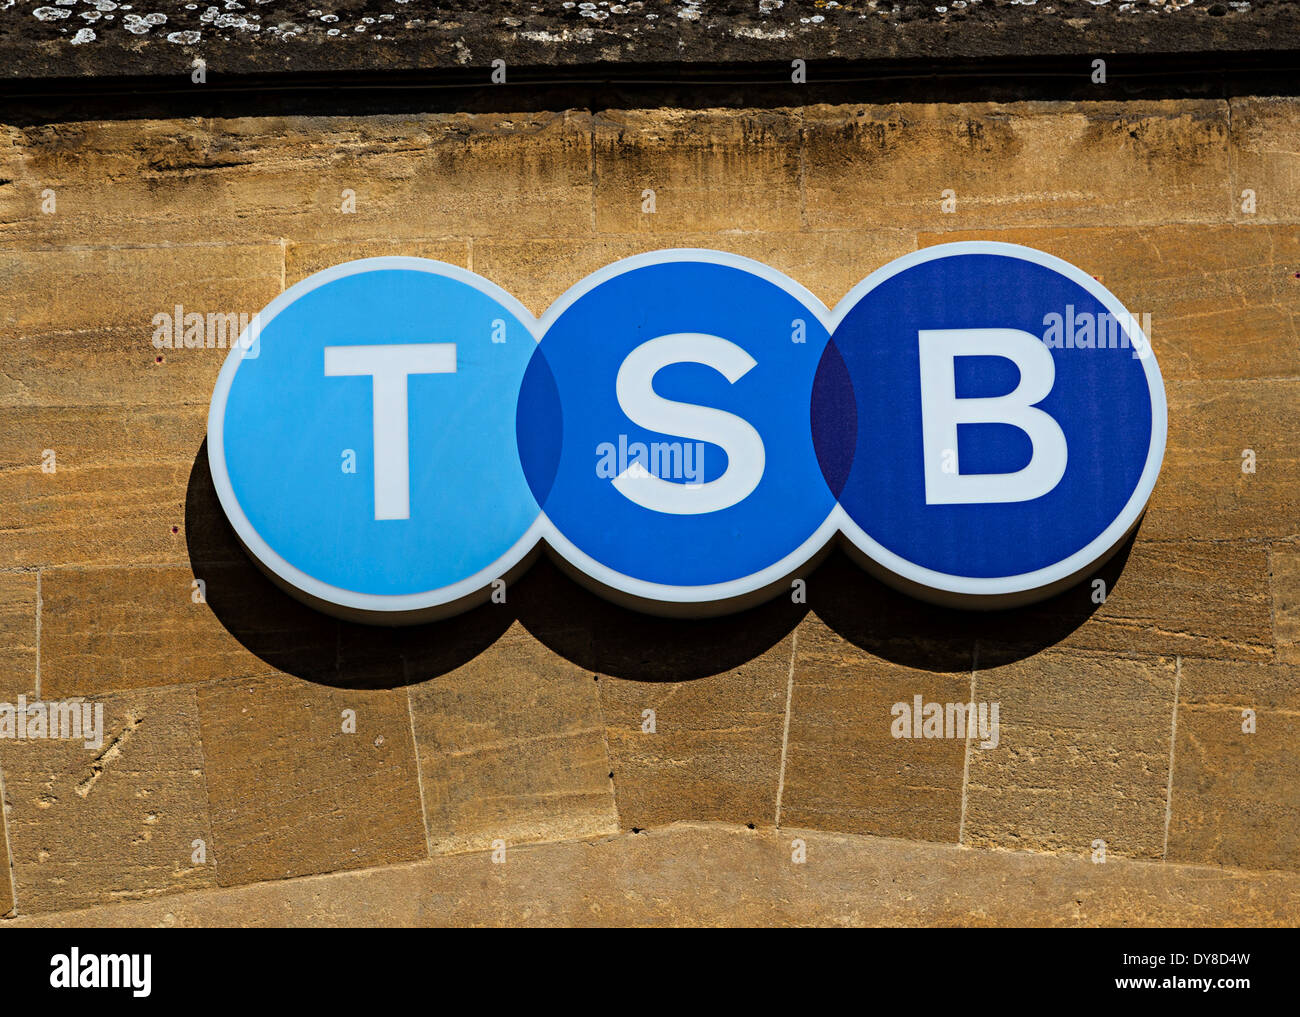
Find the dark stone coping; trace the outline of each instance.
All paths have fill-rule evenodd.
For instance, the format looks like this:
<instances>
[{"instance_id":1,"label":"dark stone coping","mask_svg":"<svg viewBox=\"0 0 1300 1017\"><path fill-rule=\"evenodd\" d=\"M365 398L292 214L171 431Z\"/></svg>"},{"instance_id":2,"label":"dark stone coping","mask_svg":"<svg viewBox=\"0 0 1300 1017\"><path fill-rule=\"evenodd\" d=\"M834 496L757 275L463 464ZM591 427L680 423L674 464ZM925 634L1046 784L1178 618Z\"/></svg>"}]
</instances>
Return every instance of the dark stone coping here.
<instances>
[{"instance_id":1,"label":"dark stone coping","mask_svg":"<svg viewBox=\"0 0 1300 1017\"><path fill-rule=\"evenodd\" d=\"M196 57L216 76L438 72L489 79L493 60L504 60L507 68L547 68L576 79L592 66L629 70L636 67L738 69L757 64L788 67L795 58L808 61L810 81L821 64L836 63L979 61L1055 57L1080 59L1125 53L1137 60L1164 55L1286 53L1300 49L1300 5L1293 0L1130 0L793 0L546 0L542 2L471 0L458 6L412 0L0 0L0 81L144 79L188 75Z\"/></svg>"}]
</instances>

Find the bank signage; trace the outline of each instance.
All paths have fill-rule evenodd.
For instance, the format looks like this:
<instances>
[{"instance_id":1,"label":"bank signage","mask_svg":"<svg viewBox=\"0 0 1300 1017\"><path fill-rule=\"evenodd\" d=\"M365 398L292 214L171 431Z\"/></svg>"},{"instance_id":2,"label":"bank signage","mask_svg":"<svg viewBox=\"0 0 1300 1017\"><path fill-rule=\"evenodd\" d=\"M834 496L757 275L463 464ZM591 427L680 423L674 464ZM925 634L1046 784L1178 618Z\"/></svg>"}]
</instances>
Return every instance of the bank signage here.
<instances>
[{"instance_id":1,"label":"bank signage","mask_svg":"<svg viewBox=\"0 0 1300 1017\"><path fill-rule=\"evenodd\" d=\"M330 613L401 624L451 614L482 602L544 543L576 578L610 598L659 614L707 614L737 610L781 592L834 540L887 582L925 599L962 606L1001 607L1043 598L1080 580L1115 551L1140 518L1158 475L1166 439L1166 403L1160 372L1143 331L1112 294L1085 272L1042 252L1006 243L943 244L898 259L857 284L832 311L798 283L759 262L705 249L660 251L611 264L572 287L538 320L499 286L460 268L415 257L375 258L335 266L289 288L258 315L220 370L208 418L208 454L218 497L240 540L262 568L289 591Z\"/></svg>"}]
</instances>

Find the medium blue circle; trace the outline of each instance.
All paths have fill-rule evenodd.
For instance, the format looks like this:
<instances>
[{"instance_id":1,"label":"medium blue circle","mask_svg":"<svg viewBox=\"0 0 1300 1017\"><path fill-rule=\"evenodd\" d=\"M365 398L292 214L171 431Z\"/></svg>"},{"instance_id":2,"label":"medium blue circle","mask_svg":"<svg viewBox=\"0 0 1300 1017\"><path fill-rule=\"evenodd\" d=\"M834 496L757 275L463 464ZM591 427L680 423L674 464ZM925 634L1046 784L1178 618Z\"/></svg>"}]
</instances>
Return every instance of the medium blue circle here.
<instances>
[{"instance_id":1,"label":"medium blue circle","mask_svg":"<svg viewBox=\"0 0 1300 1017\"><path fill-rule=\"evenodd\" d=\"M523 476L515 438L515 407L521 380L537 342L527 327L498 301L461 279L431 271L385 268L348 273L304 291L262 327L257 357L241 361L228 394L223 423L225 463L234 495L255 531L282 558L317 581L365 595L411 595L437 590L473 577L505 555L536 521L539 510ZM409 519L377 519L374 488L373 381L369 376L325 376L325 347L416 343L455 343L455 373L412 374L408 379ZM345 472L346 451L355 453L355 472Z\"/></svg>"},{"instance_id":2,"label":"medium blue circle","mask_svg":"<svg viewBox=\"0 0 1300 1017\"><path fill-rule=\"evenodd\" d=\"M568 306L548 328L522 386L518 410L518 438L522 462L534 495L557 530L582 552L625 578L674 587L693 587L741 581L773 566L806 543L833 510L834 502L815 456L808 414L814 378L829 335L800 299L770 279L735 265L688 260L639 265L598 283ZM652 339L685 332L716 336L740 346L757 364L733 383L712 367L695 362L665 365L654 377L653 389L662 398L714 408L739 416L757 430L765 449L765 468L758 486L744 500L715 512L684 515L651 510L628 499L596 470L600 446L660 442L695 443L696 435L651 431L636 425L620 407L615 388L620 367L633 350ZM704 442L701 481L717 480L729 464L722 447Z\"/></svg>"},{"instance_id":3,"label":"medium blue circle","mask_svg":"<svg viewBox=\"0 0 1300 1017\"><path fill-rule=\"evenodd\" d=\"M1145 368L1132 343L1122 338L1116 348L1050 348L1055 367L1055 385L1037 406L1058 421L1068 445L1067 468L1058 486L1039 498L1019 503L927 505L924 484L918 331L936 329L1010 328L1045 337L1058 314L1064 323L1107 314L1108 308L1083 286L1047 265L1003 254L960 253L919 262L882 281L863 296L838 325L823 359L812 416L819 460L845 511L869 537L910 563L948 575L982 579L1018 576L1056 565L1089 545L1123 513L1143 474L1151 447L1154 414ZM1009 473L1026 466L1032 449L1025 432L1006 424L977 424L958 427L961 473ZM1017 366L1001 357L960 357L955 361L957 397L994 397L1012 392L1020 380ZM1128 336L1121 321L1116 335Z\"/></svg>"}]
</instances>

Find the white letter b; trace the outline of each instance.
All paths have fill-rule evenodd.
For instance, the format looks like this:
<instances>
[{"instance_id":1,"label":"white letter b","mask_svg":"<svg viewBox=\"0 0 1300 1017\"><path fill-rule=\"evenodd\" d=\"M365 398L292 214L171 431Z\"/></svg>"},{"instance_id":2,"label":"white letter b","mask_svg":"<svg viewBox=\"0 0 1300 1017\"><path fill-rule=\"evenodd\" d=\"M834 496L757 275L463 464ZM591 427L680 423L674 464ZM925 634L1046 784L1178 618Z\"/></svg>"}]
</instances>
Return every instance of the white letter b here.
<instances>
[{"instance_id":1,"label":"white letter b","mask_svg":"<svg viewBox=\"0 0 1300 1017\"><path fill-rule=\"evenodd\" d=\"M1008 328L919 330L919 345L925 491L927 504L966 504L1022 502L1035 499L1052 491L1064 476L1067 460L1067 443L1058 422L1034 404L1046 398L1054 385L1055 369L1051 351L1032 333ZM958 424L999 423L1015 426L1028 436L1032 449L1029 463L1017 472L992 474L962 474L958 449ZM957 398L955 388L955 359L961 356L997 356L1013 361L1021 375L1014 391L999 397ZM957 467L949 472L941 468L947 451Z\"/></svg>"}]
</instances>

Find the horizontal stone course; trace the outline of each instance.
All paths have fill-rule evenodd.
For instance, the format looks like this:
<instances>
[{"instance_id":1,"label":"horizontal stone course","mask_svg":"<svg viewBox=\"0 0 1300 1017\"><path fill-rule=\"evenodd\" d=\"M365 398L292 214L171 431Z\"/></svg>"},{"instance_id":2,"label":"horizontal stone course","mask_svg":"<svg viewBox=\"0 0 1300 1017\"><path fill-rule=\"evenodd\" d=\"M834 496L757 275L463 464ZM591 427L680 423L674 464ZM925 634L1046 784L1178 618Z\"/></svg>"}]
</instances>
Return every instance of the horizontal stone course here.
<instances>
[{"instance_id":1,"label":"horizontal stone course","mask_svg":"<svg viewBox=\"0 0 1300 1017\"><path fill-rule=\"evenodd\" d=\"M456 114L354 118L254 118L172 121L103 121L35 126L25 129L12 185L0 191L0 240L33 245L99 245L224 243L263 244L281 239L358 241L386 235L411 239L515 234L522 230L573 233L591 228L590 118L580 113L507 115ZM45 191L55 193L55 212L41 211Z\"/></svg>"},{"instance_id":2,"label":"horizontal stone course","mask_svg":"<svg viewBox=\"0 0 1300 1017\"><path fill-rule=\"evenodd\" d=\"M0 408L0 533L0 568L88 565L182 564L188 560L185 535L187 489L204 437L207 407L197 404L191 407L162 405Z\"/></svg>"},{"instance_id":3,"label":"horizontal stone course","mask_svg":"<svg viewBox=\"0 0 1300 1017\"><path fill-rule=\"evenodd\" d=\"M1294 437L1300 427L1300 379L1242 381L1166 382L1169 410L1169 442L1161 474L1143 525L1143 534L1152 538L1225 541L1238 540L1290 539L1300 535L1300 453Z\"/></svg>"},{"instance_id":4,"label":"horizontal stone course","mask_svg":"<svg viewBox=\"0 0 1300 1017\"><path fill-rule=\"evenodd\" d=\"M1159 225L1171 222L1226 222L1233 217L1227 194L1229 121L1226 102L1188 101L1054 104L1042 103L876 106L851 109L840 106L809 106L804 112L806 219L812 229L899 223L930 231L1038 225L1112 226Z\"/></svg>"},{"instance_id":5,"label":"horizontal stone course","mask_svg":"<svg viewBox=\"0 0 1300 1017\"><path fill-rule=\"evenodd\" d=\"M108 690L190 684L230 678L270 677L281 673L273 661L293 659L300 668L313 665L322 671L336 667L338 650L337 623L301 605L270 623L256 597L275 593L250 562L202 569L199 577L187 566L146 566L47 570L42 577L42 686L45 696L93 696ZM261 640L276 643L276 653L261 656L231 632L242 632L245 626L255 626Z\"/></svg>"},{"instance_id":6,"label":"horizontal stone course","mask_svg":"<svg viewBox=\"0 0 1300 1017\"><path fill-rule=\"evenodd\" d=\"M1293 926L1300 915L1300 877L1293 873L1255 874L1223 869L1114 859L1099 865L1084 859L1008 851L973 851L961 847L791 829L753 831L720 825L679 824L661 831L507 849L503 864L494 865L488 851L442 857L417 863L303 879L293 879L12 921L13 926L394 926L664 926L834 925L839 926L1148 926L1152 927ZM805 863L794 864L795 840L802 841Z\"/></svg>"},{"instance_id":7,"label":"horizontal stone course","mask_svg":"<svg viewBox=\"0 0 1300 1017\"><path fill-rule=\"evenodd\" d=\"M1228 101L1232 123L1231 140L1232 199L1236 204L1238 221L1294 223L1300 195L1300 172L1297 168L1296 154L1300 149L1300 102L1294 97L1236 97ZM1246 210L1247 189L1254 198L1254 212Z\"/></svg>"}]
</instances>

